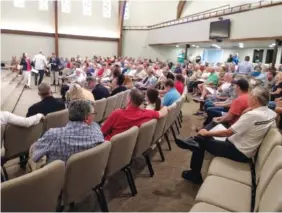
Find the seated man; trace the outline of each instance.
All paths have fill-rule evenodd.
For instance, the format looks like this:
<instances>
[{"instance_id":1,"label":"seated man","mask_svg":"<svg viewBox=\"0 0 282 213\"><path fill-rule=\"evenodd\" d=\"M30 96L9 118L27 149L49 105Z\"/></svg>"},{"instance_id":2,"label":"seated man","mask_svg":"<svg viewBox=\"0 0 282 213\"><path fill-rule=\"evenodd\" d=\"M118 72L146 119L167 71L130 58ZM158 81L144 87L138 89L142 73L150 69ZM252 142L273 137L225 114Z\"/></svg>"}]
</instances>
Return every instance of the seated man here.
<instances>
[{"instance_id":1,"label":"seated man","mask_svg":"<svg viewBox=\"0 0 282 213\"><path fill-rule=\"evenodd\" d=\"M102 84L98 82L97 82L96 78L92 77L88 77L87 80L88 84L88 88L92 90L92 94L93 94L95 100L98 100L109 97L110 93L109 95L109 90Z\"/></svg>"},{"instance_id":2,"label":"seated man","mask_svg":"<svg viewBox=\"0 0 282 213\"><path fill-rule=\"evenodd\" d=\"M52 94L51 89L49 85L45 83L41 83L38 87L38 93L42 100L39 102L34 104L30 107L29 108L26 117L29 117L38 113L40 113L46 116L47 114L65 109L65 104L60 100L53 97Z\"/></svg>"},{"instance_id":3,"label":"seated man","mask_svg":"<svg viewBox=\"0 0 282 213\"><path fill-rule=\"evenodd\" d=\"M258 87L253 89L248 98L249 103L251 110L242 115L230 128L221 130L209 130L203 129L199 131L198 136L185 141L177 140L176 143L181 148L193 150L193 153L190 166L192 170L183 171L182 176L185 179L197 184L201 184L202 182L201 170L205 151L207 151L216 156L228 158L235 161L246 162L250 160L256 153L268 130L272 127L276 127L275 118L276 120L276 113L268 108L267 105L269 97L269 92L264 88ZM216 140L212 137L227 137L226 139L220 140Z\"/></svg>"},{"instance_id":4,"label":"seated man","mask_svg":"<svg viewBox=\"0 0 282 213\"><path fill-rule=\"evenodd\" d=\"M174 84L173 80L169 79L165 82L165 92L166 92L163 98L162 105L165 106L169 106L171 105L178 100L181 96L177 90L176 89L174 85Z\"/></svg>"},{"instance_id":5,"label":"seated man","mask_svg":"<svg viewBox=\"0 0 282 213\"><path fill-rule=\"evenodd\" d=\"M233 100L230 106L229 112L223 115L221 111L207 110L207 114L208 116L205 122L204 121L204 125L208 125L213 119L217 123L225 123L229 125L232 125L241 115L248 107L248 95L249 85L248 81L242 78L242 79L237 80L233 81L233 83L235 87L234 89L237 96L237 98Z\"/></svg>"},{"instance_id":6,"label":"seated man","mask_svg":"<svg viewBox=\"0 0 282 213\"><path fill-rule=\"evenodd\" d=\"M135 87L142 89L145 89L143 90L150 88L152 88L156 86L158 80L157 79L154 75L154 71L152 67L150 67L152 66L148 67L146 71L148 76L144 79L143 80L142 82L137 82L135 83Z\"/></svg>"},{"instance_id":7,"label":"seated man","mask_svg":"<svg viewBox=\"0 0 282 213\"><path fill-rule=\"evenodd\" d=\"M167 108L163 107L160 111L156 111L143 109L139 108L144 101L144 96L143 92L137 89L133 89L130 91L129 100L126 109L120 109L116 110L113 112L111 114L102 126L102 128L101 128L106 140L110 140L112 136L116 135L129 129L130 127L135 126L140 126L141 124L146 122L152 119L158 119L167 115Z\"/></svg>"},{"instance_id":8,"label":"seated man","mask_svg":"<svg viewBox=\"0 0 282 213\"><path fill-rule=\"evenodd\" d=\"M83 100L78 100L70 103L69 110L69 120L68 124L64 127L58 128L52 128L49 130L39 139L35 143L32 148L32 160L37 163L43 156L47 155L47 162L49 163L55 160L61 160L66 162L72 155L85 150L92 148L101 143L104 142L104 138L98 124L94 122L94 115L95 113L93 103Z\"/></svg>"}]
</instances>

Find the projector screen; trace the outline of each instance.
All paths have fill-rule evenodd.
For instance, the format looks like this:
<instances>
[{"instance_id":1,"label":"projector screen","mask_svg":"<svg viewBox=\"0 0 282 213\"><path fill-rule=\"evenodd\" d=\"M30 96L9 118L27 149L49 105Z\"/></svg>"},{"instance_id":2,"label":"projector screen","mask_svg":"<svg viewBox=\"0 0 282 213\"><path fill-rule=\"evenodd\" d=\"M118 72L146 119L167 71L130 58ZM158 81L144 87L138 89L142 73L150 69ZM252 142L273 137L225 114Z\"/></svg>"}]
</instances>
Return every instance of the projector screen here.
<instances>
[{"instance_id":1,"label":"projector screen","mask_svg":"<svg viewBox=\"0 0 282 213\"><path fill-rule=\"evenodd\" d=\"M229 38L230 34L230 19L226 19L228 20L224 20L213 22L210 23L210 33L209 37L210 39L221 38Z\"/></svg>"}]
</instances>

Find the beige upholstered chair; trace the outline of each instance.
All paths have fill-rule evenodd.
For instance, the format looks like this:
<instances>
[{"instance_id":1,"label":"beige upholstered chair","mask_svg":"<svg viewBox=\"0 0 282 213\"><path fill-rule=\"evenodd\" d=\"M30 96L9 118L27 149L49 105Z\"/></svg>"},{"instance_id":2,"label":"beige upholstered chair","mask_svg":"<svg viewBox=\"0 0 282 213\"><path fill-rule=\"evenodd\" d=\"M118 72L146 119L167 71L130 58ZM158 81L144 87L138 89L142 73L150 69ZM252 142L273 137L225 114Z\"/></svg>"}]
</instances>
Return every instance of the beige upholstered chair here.
<instances>
[{"instance_id":1,"label":"beige upholstered chair","mask_svg":"<svg viewBox=\"0 0 282 213\"><path fill-rule=\"evenodd\" d=\"M258 211L261 212L282 212L282 198L281 194L282 190L282 186L281 182L282 178L282 171L280 168L280 170L276 172L276 173L269 183L260 201Z\"/></svg>"},{"instance_id":2,"label":"beige upholstered chair","mask_svg":"<svg viewBox=\"0 0 282 213\"><path fill-rule=\"evenodd\" d=\"M103 119L103 117L105 110L107 102L107 99L103 98L103 99L95 101L94 104L94 108L96 113L94 121L98 123L102 121Z\"/></svg>"},{"instance_id":3,"label":"beige upholstered chair","mask_svg":"<svg viewBox=\"0 0 282 213\"><path fill-rule=\"evenodd\" d=\"M6 127L5 133L4 136L4 140L5 154L4 159L7 160L20 156L21 154L28 153L30 146L42 135L43 127L43 122L41 122L37 124L27 128L23 127L21 127L9 124Z\"/></svg>"},{"instance_id":4,"label":"beige upholstered chair","mask_svg":"<svg viewBox=\"0 0 282 213\"><path fill-rule=\"evenodd\" d=\"M129 95L131 90L129 89L125 91L124 90L124 94L122 104L122 108L125 108L127 106Z\"/></svg>"},{"instance_id":5,"label":"beige upholstered chair","mask_svg":"<svg viewBox=\"0 0 282 213\"><path fill-rule=\"evenodd\" d=\"M112 146L108 163L105 173L105 178L106 178L121 170L125 172L131 191L133 197L137 192L137 191L131 171L130 166L131 159L136 142L138 136L139 128L135 126L133 127L132 127L128 130L114 136L111 139Z\"/></svg>"},{"instance_id":6,"label":"beige upholstered chair","mask_svg":"<svg viewBox=\"0 0 282 213\"><path fill-rule=\"evenodd\" d=\"M123 98L124 96L124 92L119 92L121 93L116 94L116 100L114 110L119 109L122 107Z\"/></svg>"},{"instance_id":7,"label":"beige upholstered chair","mask_svg":"<svg viewBox=\"0 0 282 213\"><path fill-rule=\"evenodd\" d=\"M154 132L155 134L155 129L157 124L157 120L155 119L154 119L142 124L139 129L139 132L135 148L133 154L133 158L136 158L141 156L142 155L143 155L146 161L150 174L151 178L152 177L154 176L154 172L152 166L149 155L150 147L152 143Z\"/></svg>"},{"instance_id":8,"label":"beige upholstered chair","mask_svg":"<svg viewBox=\"0 0 282 213\"><path fill-rule=\"evenodd\" d=\"M55 212L59 195L63 186L64 180L65 170L65 166L64 162L60 161L55 161L40 169L33 172L11 180L2 183L1 190L1 210L7 212Z\"/></svg>"},{"instance_id":9,"label":"beige upholstered chair","mask_svg":"<svg viewBox=\"0 0 282 213\"><path fill-rule=\"evenodd\" d=\"M44 122L44 132L48 131L51 128L55 128L62 127L66 126L69 120L69 113L68 109L64 109L64 110L59 111L47 114L45 119Z\"/></svg>"},{"instance_id":10,"label":"beige upholstered chair","mask_svg":"<svg viewBox=\"0 0 282 213\"><path fill-rule=\"evenodd\" d=\"M175 115L177 108L177 106L175 102L174 104L169 107L169 110L165 126L164 131L164 135L168 145L170 151L171 149L171 147L168 135L168 130L170 129L172 132L174 139L176 139L176 134L173 127L173 123L175 122Z\"/></svg>"},{"instance_id":11,"label":"beige upholstered chair","mask_svg":"<svg viewBox=\"0 0 282 213\"><path fill-rule=\"evenodd\" d=\"M157 126L156 124L155 132L153 136L152 144L151 145L152 147L156 144L161 157L162 161L165 161L164 155L162 150L160 142L159 142L162 137L163 137L164 133L164 129L166 122L168 116L166 115L165 117L158 119Z\"/></svg>"},{"instance_id":12,"label":"beige upholstered chair","mask_svg":"<svg viewBox=\"0 0 282 213\"><path fill-rule=\"evenodd\" d=\"M63 192L63 201L65 205L70 205L71 209L75 202L79 200L89 193L93 189L97 194L99 203L102 211L108 211L106 202L104 198L103 190L99 186L102 182L103 175L108 161L111 148L111 142L105 142L91 149L72 155L68 160L66 164L66 169L65 182Z\"/></svg>"},{"instance_id":13,"label":"beige upholstered chair","mask_svg":"<svg viewBox=\"0 0 282 213\"><path fill-rule=\"evenodd\" d=\"M104 119L108 118L108 117L113 111L115 107L116 97L118 96L112 96L107 98L107 102L104 115L103 118Z\"/></svg>"}]
</instances>

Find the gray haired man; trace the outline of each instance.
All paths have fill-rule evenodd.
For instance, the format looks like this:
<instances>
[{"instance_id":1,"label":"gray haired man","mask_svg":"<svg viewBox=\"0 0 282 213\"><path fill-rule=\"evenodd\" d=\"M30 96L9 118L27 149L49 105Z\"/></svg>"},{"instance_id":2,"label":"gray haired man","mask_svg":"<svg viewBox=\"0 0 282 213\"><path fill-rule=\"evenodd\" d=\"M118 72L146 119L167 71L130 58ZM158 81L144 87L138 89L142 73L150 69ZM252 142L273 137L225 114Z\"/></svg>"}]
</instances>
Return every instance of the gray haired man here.
<instances>
[{"instance_id":1,"label":"gray haired man","mask_svg":"<svg viewBox=\"0 0 282 213\"><path fill-rule=\"evenodd\" d=\"M93 104L89 101L82 100L78 100L70 103L69 110L69 120L68 124L64 127L58 128L53 128L49 130L39 139L34 143L33 149L32 160L37 163L43 156L47 156L47 163L51 162L55 160L62 160L66 162L70 156L76 153L92 148L101 143L105 141L99 125L94 122L94 117L95 113Z\"/></svg>"}]
</instances>

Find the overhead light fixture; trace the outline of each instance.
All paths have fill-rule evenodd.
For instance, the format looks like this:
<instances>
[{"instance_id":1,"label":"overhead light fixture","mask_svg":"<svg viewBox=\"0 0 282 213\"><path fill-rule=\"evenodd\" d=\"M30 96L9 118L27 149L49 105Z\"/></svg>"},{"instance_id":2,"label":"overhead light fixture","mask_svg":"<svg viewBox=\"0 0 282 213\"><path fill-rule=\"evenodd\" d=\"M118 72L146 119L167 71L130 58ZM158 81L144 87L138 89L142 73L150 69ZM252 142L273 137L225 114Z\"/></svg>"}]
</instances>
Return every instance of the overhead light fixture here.
<instances>
[{"instance_id":1,"label":"overhead light fixture","mask_svg":"<svg viewBox=\"0 0 282 213\"><path fill-rule=\"evenodd\" d=\"M216 44L212 44L213 47L220 49L221 47L220 46Z\"/></svg>"},{"instance_id":2,"label":"overhead light fixture","mask_svg":"<svg viewBox=\"0 0 282 213\"><path fill-rule=\"evenodd\" d=\"M196 47L196 45L192 45L192 47Z\"/></svg>"},{"instance_id":3,"label":"overhead light fixture","mask_svg":"<svg viewBox=\"0 0 282 213\"><path fill-rule=\"evenodd\" d=\"M269 45L270 49L271 48L275 47L273 45Z\"/></svg>"},{"instance_id":4,"label":"overhead light fixture","mask_svg":"<svg viewBox=\"0 0 282 213\"><path fill-rule=\"evenodd\" d=\"M273 42L272 46L276 46L275 42L274 44Z\"/></svg>"},{"instance_id":5,"label":"overhead light fixture","mask_svg":"<svg viewBox=\"0 0 282 213\"><path fill-rule=\"evenodd\" d=\"M244 46L244 44L242 43L237 43L239 44L239 48L243 48Z\"/></svg>"},{"instance_id":6,"label":"overhead light fixture","mask_svg":"<svg viewBox=\"0 0 282 213\"><path fill-rule=\"evenodd\" d=\"M179 45L176 45L177 48L179 48Z\"/></svg>"}]
</instances>

